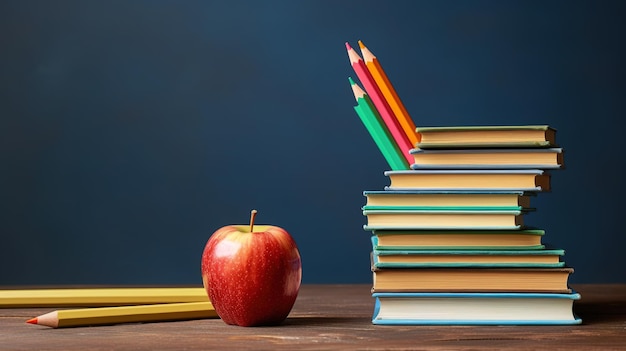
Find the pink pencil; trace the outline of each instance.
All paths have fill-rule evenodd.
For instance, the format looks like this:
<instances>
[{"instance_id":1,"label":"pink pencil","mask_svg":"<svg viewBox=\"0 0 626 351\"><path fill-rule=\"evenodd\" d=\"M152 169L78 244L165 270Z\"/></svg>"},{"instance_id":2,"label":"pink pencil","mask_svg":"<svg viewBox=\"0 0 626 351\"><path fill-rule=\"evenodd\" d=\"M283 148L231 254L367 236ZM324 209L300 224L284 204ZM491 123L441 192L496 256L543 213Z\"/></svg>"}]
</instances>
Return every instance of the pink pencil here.
<instances>
[{"instance_id":1,"label":"pink pencil","mask_svg":"<svg viewBox=\"0 0 626 351\"><path fill-rule=\"evenodd\" d=\"M351 65L360 81L386 125L392 136L401 150L403 155L410 164L414 163L414 158L408 151L413 147L408 137L404 132L399 122L396 118L368 70L364 61L352 47L346 42L346 46Z\"/></svg>"}]
</instances>

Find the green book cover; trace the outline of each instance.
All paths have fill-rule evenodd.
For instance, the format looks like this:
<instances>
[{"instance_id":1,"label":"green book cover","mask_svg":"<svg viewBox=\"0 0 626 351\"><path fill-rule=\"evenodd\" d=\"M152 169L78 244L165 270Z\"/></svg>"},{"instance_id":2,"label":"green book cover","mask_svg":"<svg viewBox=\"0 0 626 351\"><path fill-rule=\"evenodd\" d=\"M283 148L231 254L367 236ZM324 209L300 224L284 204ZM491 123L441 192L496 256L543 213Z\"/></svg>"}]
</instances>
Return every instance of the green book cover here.
<instances>
[{"instance_id":1,"label":"green book cover","mask_svg":"<svg viewBox=\"0 0 626 351\"><path fill-rule=\"evenodd\" d=\"M372 235L372 263L374 268L409 268L432 267L548 267L564 267L565 263L560 259L566 252L562 249L547 249L543 248L523 250L489 249L456 249L450 248L434 249L424 248L389 250L378 250L378 237Z\"/></svg>"}]
</instances>

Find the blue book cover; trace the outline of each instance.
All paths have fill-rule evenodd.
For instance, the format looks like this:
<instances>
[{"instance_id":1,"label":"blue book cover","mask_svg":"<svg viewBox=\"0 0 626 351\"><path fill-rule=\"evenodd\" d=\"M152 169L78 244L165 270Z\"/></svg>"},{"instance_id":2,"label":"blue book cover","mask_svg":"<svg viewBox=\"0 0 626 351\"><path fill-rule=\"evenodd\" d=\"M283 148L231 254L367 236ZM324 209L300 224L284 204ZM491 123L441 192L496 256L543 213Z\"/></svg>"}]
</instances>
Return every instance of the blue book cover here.
<instances>
[{"instance_id":1,"label":"blue book cover","mask_svg":"<svg viewBox=\"0 0 626 351\"><path fill-rule=\"evenodd\" d=\"M574 302L582 297L577 292L567 293L430 293L391 293L372 293L375 301L372 323L379 325L568 325L581 324L582 320L574 314L573 307Z\"/></svg>"}]
</instances>

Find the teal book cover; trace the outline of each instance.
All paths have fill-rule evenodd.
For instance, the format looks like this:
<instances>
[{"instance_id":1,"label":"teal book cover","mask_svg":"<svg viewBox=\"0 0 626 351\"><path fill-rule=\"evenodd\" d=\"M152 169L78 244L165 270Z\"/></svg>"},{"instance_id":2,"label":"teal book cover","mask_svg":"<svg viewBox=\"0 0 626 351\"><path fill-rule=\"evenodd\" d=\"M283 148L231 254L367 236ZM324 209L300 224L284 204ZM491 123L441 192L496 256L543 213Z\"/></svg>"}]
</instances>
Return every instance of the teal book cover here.
<instances>
[{"instance_id":1,"label":"teal book cover","mask_svg":"<svg viewBox=\"0 0 626 351\"><path fill-rule=\"evenodd\" d=\"M427 293L372 293L375 300L372 323L382 325L572 325L581 324L582 320L573 311L574 301L581 299L581 295L574 291L570 293Z\"/></svg>"},{"instance_id":2,"label":"teal book cover","mask_svg":"<svg viewBox=\"0 0 626 351\"><path fill-rule=\"evenodd\" d=\"M493 250L476 249L472 250L438 249L383 250L377 250L378 237L372 236L372 269L384 268L461 267L522 267L551 268L564 267L565 263L561 259L565 252L561 249L508 250Z\"/></svg>"}]
</instances>

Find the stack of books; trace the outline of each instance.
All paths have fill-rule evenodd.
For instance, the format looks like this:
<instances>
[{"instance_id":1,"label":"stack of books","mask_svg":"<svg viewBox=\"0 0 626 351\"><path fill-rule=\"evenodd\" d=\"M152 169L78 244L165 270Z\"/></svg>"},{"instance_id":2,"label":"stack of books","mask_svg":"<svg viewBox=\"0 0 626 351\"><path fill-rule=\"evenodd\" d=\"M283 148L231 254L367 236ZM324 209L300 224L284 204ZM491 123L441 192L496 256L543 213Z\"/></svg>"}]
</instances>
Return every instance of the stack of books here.
<instances>
[{"instance_id":1,"label":"stack of books","mask_svg":"<svg viewBox=\"0 0 626 351\"><path fill-rule=\"evenodd\" d=\"M349 82L357 104L354 109L387 162L389 169L385 174L391 182L384 190L364 192L366 202L362 212L367 218L365 229L372 232L371 266L373 274L372 294L375 299L375 309L372 321L376 324L577 324L582 322L573 312L573 302L581 297L569 288L568 281L573 269L564 265L562 249L546 247L543 243L544 230L528 226L524 223L525 215L532 210L531 201L538 193L550 191L550 171L563 167L563 150L556 145L556 130L546 125L433 127L417 129L377 58L360 40L361 57L347 42L346 47L350 63L362 87L349 76Z\"/></svg>"},{"instance_id":2,"label":"stack of books","mask_svg":"<svg viewBox=\"0 0 626 351\"><path fill-rule=\"evenodd\" d=\"M541 192L550 191L550 171L563 167L563 150L556 146L554 129L545 125L493 126L415 128L421 139L410 152L414 159L410 169L385 172L391 183L381 191L364 191L366 202L362 213L368 218L364 229L371 231L373 284L372 292L375 299L374 324L576 324L582 321L573 314L573 302L581 297L569 288L568 279L573 269L564 265L562 249L546 247L543 243L544 230L527 226L524 222L525 215L533 210L531 200Z\"/></svg>"}]
</instances>

